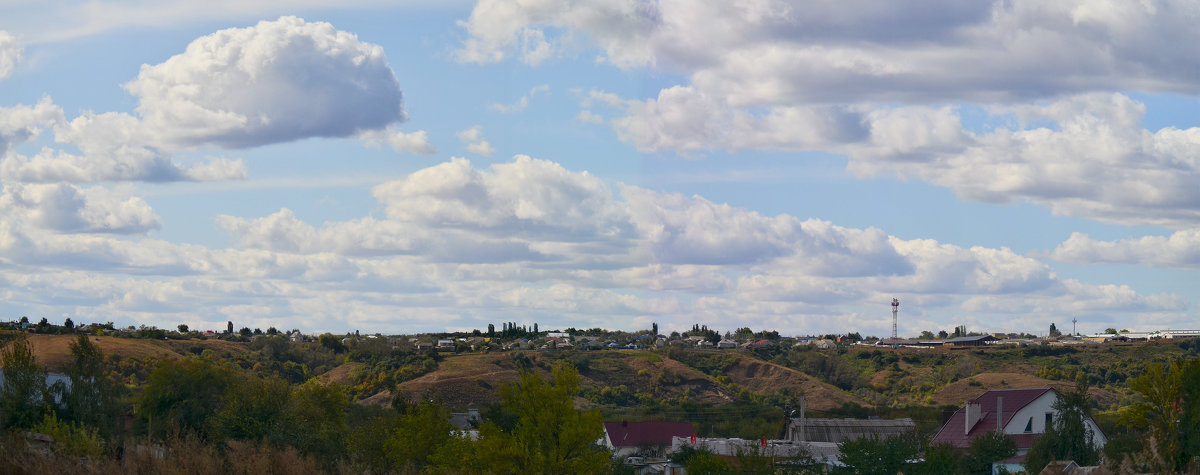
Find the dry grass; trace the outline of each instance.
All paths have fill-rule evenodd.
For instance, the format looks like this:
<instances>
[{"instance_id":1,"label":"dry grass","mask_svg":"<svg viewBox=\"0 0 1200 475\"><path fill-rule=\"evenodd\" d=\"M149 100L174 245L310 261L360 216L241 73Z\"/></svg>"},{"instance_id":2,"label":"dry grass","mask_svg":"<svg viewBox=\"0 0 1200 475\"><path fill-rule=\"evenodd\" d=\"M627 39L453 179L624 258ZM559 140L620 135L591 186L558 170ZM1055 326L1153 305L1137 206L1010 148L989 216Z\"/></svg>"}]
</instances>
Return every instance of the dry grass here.
<instances>
[{"instance_id":1,"label":"dry grass","mask_svg":"<svg viewBox=\"0 0 1200 475\"><path fill-rule=\"evenodd\" d=\"M334 383L342 385L352 385L351 372L363 364L358 362L349 362L338 366L318 376L317 379L323 384L327 384Z\"/></svg>"},{"instance_id":2,"label":"dry grass","mask_svg":"<svg viewBox=\"0 0 1200 475\"><path fill-rule=\"evenodd\" d=\"M828 411L848 402L870 407L870 403L827 383L822 382L802 372L771 363L744 356L738 363L726 371L732 382L756 392L770 391L780 389L796 389L806 395L807 406L813 410Z\"/></svg>"},{"instance_id":3,"label":"dry grass","mask_svg":"<svg viewBox=\"0 0 1200 475\"><path fill-rule=\"evenodd\" d=\"M124 358L129 357L152 357L156 358L171 357L177 357L181 354L173 350L163 341L141 339L117 338L106 336L88 336L105 355L119 355ZM53 335L29 334L28 338L35 356L40 363L44 365L51 371L61 371L70 360L70 354L69 345L76 340L77 335Z\"/></svg>"}]
</instances>

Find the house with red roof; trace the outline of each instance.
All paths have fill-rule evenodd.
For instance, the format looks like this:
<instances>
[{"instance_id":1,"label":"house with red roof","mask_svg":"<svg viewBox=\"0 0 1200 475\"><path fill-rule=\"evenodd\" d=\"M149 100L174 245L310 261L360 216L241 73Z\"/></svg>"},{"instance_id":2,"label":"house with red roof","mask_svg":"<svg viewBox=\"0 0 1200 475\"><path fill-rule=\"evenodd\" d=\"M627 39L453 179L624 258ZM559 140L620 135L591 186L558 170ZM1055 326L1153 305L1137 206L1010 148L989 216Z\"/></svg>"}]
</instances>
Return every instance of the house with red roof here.
<instances>
[{"instance_id":1,"label":"house with red roof","mask_svg":"<svg viewBox=\"0 0 1200 475\"><path fill-rule=\"evenodd\" d=\"M1052 388L1017 389L991 390L978 397L967 402L965 406L954 413L933 438L931 443L948 443L965 451L971 439L991 431L1001 431L1016 443L1018 451L1015 457L996 463L1013 473L1023 470L1022 464L1035 438L1044 433L1046 428L1059 415L1052 405L1059 399L1059 393ZM1108 440L1090 416L1085 422L1092 435L1094 444L1102 448Z\"/></svg>"},{"instance_id":2,"label":"house with red roof","mask_svg":"<svg viewBox=\"0 0 1200 475\"><path fill-rule=\"evenodd\" d=\"M613 454L614 458L622 459L632 455L662 455L672 444L672 437L690 437L696 433L691 423L683 422L650 421L639 422L619 421L621 422L605 422L603 443Z\"/></svg>"}]
</instances>

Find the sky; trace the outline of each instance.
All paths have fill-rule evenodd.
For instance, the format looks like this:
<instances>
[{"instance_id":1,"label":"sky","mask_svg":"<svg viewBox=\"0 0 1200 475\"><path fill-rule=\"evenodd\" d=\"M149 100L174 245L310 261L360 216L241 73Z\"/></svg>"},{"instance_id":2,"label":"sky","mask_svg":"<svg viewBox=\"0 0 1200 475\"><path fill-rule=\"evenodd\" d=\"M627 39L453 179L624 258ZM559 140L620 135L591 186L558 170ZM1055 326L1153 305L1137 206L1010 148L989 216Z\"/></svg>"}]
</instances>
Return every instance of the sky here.
<instances>
[{"instance_id":1,"label":"sky","mask_svg":"<svg viewBox=\"0 0 1200 475\"><path fill-rule=\"evenodd\" d=\"M875 1L481 0L477 2L96 0L52 2L0 0L0 317L215 329L226 326L376 333L467 331L508 322L548 329L582 328L687 330L697 323L723 331L744 327L793 335L853 332L890 337L892 298L898 298L900 336L965 326L971 331L1046 333L1051 325L1080 332L1200 328L1200 29L1200 4L1190 1Z\"/></svg>"}]
</instances>

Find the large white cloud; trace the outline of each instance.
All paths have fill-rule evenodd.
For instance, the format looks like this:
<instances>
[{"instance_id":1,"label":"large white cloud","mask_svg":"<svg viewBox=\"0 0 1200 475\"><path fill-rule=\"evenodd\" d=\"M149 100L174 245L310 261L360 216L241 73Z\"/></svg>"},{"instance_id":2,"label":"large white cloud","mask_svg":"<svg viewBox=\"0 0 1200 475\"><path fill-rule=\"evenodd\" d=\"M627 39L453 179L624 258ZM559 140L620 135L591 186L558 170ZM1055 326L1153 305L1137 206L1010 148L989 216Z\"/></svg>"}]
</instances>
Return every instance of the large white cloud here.
<instances>
[{"instance_id":1,"label":"large white cloud","mask_svg":"<svg viewBox=\"0 0 1200 475\"><path fill-rule=\"evenodd\" d=\"M68 233L99 233L140 234L160 228L161 223L159 218L144 200L130 195L129 190L116 191L101 187L82 188L68 184L27 184L9 183L4 185L0 198L0 218L7 216L44 229Z\"/></svg>"},{"instance_id":2,"label":"large white cloud","mask_svg":"<svg viewBox=\"0 0 1200 475\"><path fill-rule=\"evenodd\" d=\"M963 199L998 202L1024 199L1046 207L1056 214L1086 217L1112 223L1194 228L1200 220L1200 185L1196 157L1200 155L1200 129L1146 131L1140 124L1144 106L1123 95L1095 91L1127 91L1194 94L1200 92L1200 31L1190 26L1200 18L1200 9L1191 1L1042 2L1029 0L981 2L928 1L911 4L759 0L697 4L678 0L591 2L561 8L552 2L492 0L479 2L463 27L468 35L459 53L462 60L489 62L519 54L526 63L557 55L600 50L603 58L623 68L650 68L679 74L685 81L641 99L594 93L584 100L581 120L595 121L594 102L615 106L622 115L610 120L619 137L644 152L672 151L685 154L715 150L811 150L848 155L852 172L861 175L890 171L950 188ZM985 109L986 126L964 127L958 108Z\"/></svg>"},{"instance_id":3,"label":"large white cloud","mask_svg":"<svg viewBox=\"0 0 1200 475\"><path fill-rule=\"evenodd\" d=\"M1168 236L1148 236L1110 241L1097 241L1085 234L1075 232L1045 257L1058 261L1084 265L1099 264L1126 264L1150 267L1192 269L1200 268L1200 229L1188 229L1175 232Z\"/></svg>"},{"instance_id":4,"label":"large white cloud","mask_svg":"<svg viewBox=\"0 0 1200 475\"><path fill-rule=\"evenodd\" d=\"M840 2L761 0L701 3L679 0L648 2L641 0L574 2L568 7L552 1L487 0L478 2L469 19L461 23L468 35L458 56L464 61L493 62L514 54L531 64L585 45L601 49L605 59L623 67L657 66L690 74L695 85L735 105L768 105L876 100L920 100L951 97L978 100L1031 97L1099 89L1131 89L1179 92L1200 92L1200 83L1192 72L1200 65L1196 50L1200 35L1192 26L1200 14L1194 3L1183 0L1151 3L1070 1L1049 3L1031 0L980 2L937 0L884 6L874 2Z\"/></svg>"},{"instance_id":5,"label":"large white cloud","mask_svg":"<svg viewBox=\"0 0 1200 475\"><path fill-rule=\"evenodd\" d=\"M191 42L186 51L160 64L143 66L137 78L124 87L139 99L137 110L146 128L166 141L190 144L212 143L225 147L240 148L312 137L347 137L365 130L379 129L405 119L400 88L380 46L359 41L355 35L338 30L325 22L307 22L297 17L283 17L275 21L263 21L252 27L222 30Z\"/></svg>"},{"instance_id":6,"label":"large white cloud","mask_svg":"<svg viewBox=\"0 0 1200 475\"><path fill-rule=\"evenodd\" d=\"M193 41L184 52L156 65L143 65L138 77L124 87L138 99L137 114L85 111L68 122L61 109L46 98L35 106L0 107L0 175L7 180L27 182L214 181L246 178L248 170L241 159L218 157L185 166L177 161L178 154L206 147L243 148L315 137L357 137L371 144L386 143L398 152L436 153L424 131L403 133L395 125L405 120L401 90L380 46L361 41L327 23L305 21L295 17L283 17L275 21L263 21L252 27L221 30ZM52 127L58 148L44 147L39 153L18 153L13 147L36 138L43 129Z\"/></svg>"},{"instance_id":7,"label":"large white cloud","mask_svg":"<svg viewBox=\"0 0 1200 475\"><path fill-rule=\"evenodd\" d=\"M10 33L0 29L0 80L4 79L12 73L21 57L21 47L14 36Z\"/></svg>"}]
</instances>

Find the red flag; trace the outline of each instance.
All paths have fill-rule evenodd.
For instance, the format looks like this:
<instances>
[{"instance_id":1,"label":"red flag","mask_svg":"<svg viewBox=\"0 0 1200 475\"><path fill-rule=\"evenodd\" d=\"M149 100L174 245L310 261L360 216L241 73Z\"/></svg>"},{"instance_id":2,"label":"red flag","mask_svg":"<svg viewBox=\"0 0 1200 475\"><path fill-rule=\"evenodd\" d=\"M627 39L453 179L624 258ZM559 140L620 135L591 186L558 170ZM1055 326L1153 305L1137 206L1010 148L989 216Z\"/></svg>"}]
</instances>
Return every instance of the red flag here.
<instances>
[{"instance_id":1,"label":"red flag","mask_svg":"<svg viewBox=\"0 0 1200 475\"><path fill-rule=\"evenodd\" d=\"M692 434L690 437L690 441L692 445L696 445L697 441L697 438L695 434Z\"/></svg>"},{"instance_id":2,"label":"red flag","mask_svg":"<svg viewBox=\"0 0 1200 475\"><path fill-rule=\"evenodd\" d=\"M766 448L767 444L766 438L764 437L762 437L760 441L760 445L762 448Z\"/></svg>"}]
</instances>

